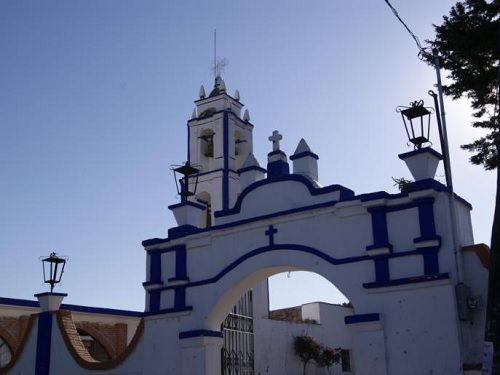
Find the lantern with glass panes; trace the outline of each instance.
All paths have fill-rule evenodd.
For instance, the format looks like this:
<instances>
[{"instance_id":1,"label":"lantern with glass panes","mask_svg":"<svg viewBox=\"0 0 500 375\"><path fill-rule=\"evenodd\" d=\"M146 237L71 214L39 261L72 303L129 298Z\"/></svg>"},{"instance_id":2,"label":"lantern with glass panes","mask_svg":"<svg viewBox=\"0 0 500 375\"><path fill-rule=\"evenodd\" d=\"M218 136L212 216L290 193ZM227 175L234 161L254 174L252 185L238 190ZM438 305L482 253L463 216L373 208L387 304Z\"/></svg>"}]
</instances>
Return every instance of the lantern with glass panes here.
<instances>
[{"instance_id":1,"label":"lantern with glass panes","mask_svg":"<svg viewBox=\"0 0 500 375\"><path fill-rule=\"evenodd\" d=\"M178 166L171 166L173 171L176 184L177 193L181 196L181 201L185 202L189 196L195 195L197 187L199 174L199 169L194 167L188 161L184 165ZM192 187L192 190L190 190L190 183Z\"/></svg>"},{"instance_id":2,"label":"lantern with glass panes","mask_svg":"<svg viewBox=\"0 0 500 375\"><path fill-rule=\"evenodd\" d=\"M430 127L430 117L433 112L433 108L429 107L424 107L424 102L421 100L410 103L410 107L402 106L397 107L395 110L401 114L409 142L413 145L415 149L420 149L426 143L431 143L429 139Z\"/></svg>"},{"instance_id":3,"label":"lantern with glass panes","mask_svg":"<svg viewBox=\"0 0 500 375\"><path fill-rule=\"evenodd\" d=\"M55 252L52 252L49 256L41 259L43 268L44 283L50 284L51 294L56 284L60 283L64 270L67 259L64 257L57 256Z\"/></svg>"}]
</instances>

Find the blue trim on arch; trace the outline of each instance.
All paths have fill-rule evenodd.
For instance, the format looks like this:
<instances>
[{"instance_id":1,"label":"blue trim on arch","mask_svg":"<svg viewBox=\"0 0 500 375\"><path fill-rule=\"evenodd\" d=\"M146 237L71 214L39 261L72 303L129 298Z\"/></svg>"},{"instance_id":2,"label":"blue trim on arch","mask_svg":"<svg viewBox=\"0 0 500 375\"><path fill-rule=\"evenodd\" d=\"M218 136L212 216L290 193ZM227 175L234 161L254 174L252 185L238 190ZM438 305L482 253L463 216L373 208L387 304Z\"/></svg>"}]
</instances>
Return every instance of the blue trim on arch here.
<instances>
[{"instance_id":1,"label":"blue trim on arch","mask_svg":"<svg viewBox=\"0 0 500 375\"><path fill-rule=\"evenodd\" d=\"M214 337L223 338L223 333L219 331L215 331L203 329L198 330L184 331L179 333L179 339L185 339L197 337Z\"/></svg>"},{"instance_id":2,"label":"blue trim on arch","mask_svg":"<svg viewBox=\"0 0 500 375\"><path fill-rule=\"evenodd\" d=\"M52 332L52 314L49 312L43 312L38 314L37 344L36 348L35 371L35 375L50 375L51 344Z\"/></svg>"},{"instance_id":3,"label":"blue trim on arch","mask_svg":"<svg viewBox=\"0 0 500 375\"><path fill-rule=\"evenodd\" d=\"M305 151L303 152L291 155L289 159L293 161L294 160L306 157L311 157L317 160L319 159L319 156L316 154L310 151Z\"/></svg>"},{"instance_id":4,"label":"blue trim on arch","mask_svg":"<svg viewBox=\"0 0 500 375\"><path fill-rule=\"evenodd\" d=\"M240 195L234 207L229 210L218 211L214 213L215 217L219 217L231 215L239 213L241 209L241 202L248 193L262 185L288 180L293 180L300 181L306 185L312 195L324 194L333 191L340 190L340 200L328 202L286 210L242 220L214 226L204 229L193 227L183 233L175 228L171 229L176 233L176 237L170 237L170 229L169 232L169 238L153 238L142 241L144 247L167 243L172 239L181 237L196 233L208 231L214 231L253 222L314 209L333 206L342 201L360 200L363 202L385 198L391 200L403 198L408 194L390 194L386 192L378 192L359 195L355 196L353 191L340 185L332 185L321 188L317 188L312 185L308 179L299 175L291 174L275 179L266 179L257 181L246 188ZM428 179L430 180L423 180L412 183L413 187L408 190L415 191L431 189L435 191L442 192L447 191L446 187L437 181ZM389 212L415 207L414 203L407 204L395 205L387 207ZM469 208L472 209L471 205L461 197L455 195L456 199Z\"/></svg>"},{"instance_id":5,"label":"blue trim on arch","mask_svg":"<svg viewBox=\"0 0 500 375\"><path fill-rule=\"evenodd\" d=\"M361 314L346 316L344 317L344 321L346 325L369 322L380 321L380 314L378 313L370 313L366 314Z\"/></svg>"},{"instance_id":6,"label":"blue trim on arch","mask_svg":"<svg viewBox=\"0 0 500 375\"><path fill-rule=\"evenodd\" d=\"M224 110L223 115L223 148L224 166L222 180L222 206L223 210L228 209L229 207L229 129L228 112Z\"/></svg>"},{"instance_id":7,"label":"blue trim on arch","mask_svg":"<svg viewBox=\"0 0 500 375\"><path fill-rule=\"evenodd\" d=\"M252 184L243 190L237 199L236 203L232 209L218 211L214 213L215 217L220 217L232 215L239 213L241 210L241 204L245 197L252 191L266 184L275 183L286 181L295 181L304 184L308 189L311 195L319 195L337 191L340 191L340 200L347 200L354 197L354 192L351 190L340 185L332 185L321 188L316 188L309 179L301 175L291 174L270 179L260 180ZM300 209L308 209L314 206L309 206Z\"/></svg>"},{"instance_id":8,"label":"blue trim on arch","mask_svg":"<svg viewBox=\"0 0 500 375\"><path fill-rule=\"evenodd\" d=\"M260 247L243 255L227 266L214 276L208 279L190 282L181 286L187 288L194 287L214 283L220 280L224 276L248 259L263 253L279 250L294 251L298 251L308 253L316 256L326 261L331 264L336 265L360 262L361 261L371 260L371 257L367 256L361 256L338 259L330 256L314 248L302 245L294 244L273 244L275 245ZM156 290L171 290L176 288L176 286L165 286Z\"/></svg>"}]
</instances>

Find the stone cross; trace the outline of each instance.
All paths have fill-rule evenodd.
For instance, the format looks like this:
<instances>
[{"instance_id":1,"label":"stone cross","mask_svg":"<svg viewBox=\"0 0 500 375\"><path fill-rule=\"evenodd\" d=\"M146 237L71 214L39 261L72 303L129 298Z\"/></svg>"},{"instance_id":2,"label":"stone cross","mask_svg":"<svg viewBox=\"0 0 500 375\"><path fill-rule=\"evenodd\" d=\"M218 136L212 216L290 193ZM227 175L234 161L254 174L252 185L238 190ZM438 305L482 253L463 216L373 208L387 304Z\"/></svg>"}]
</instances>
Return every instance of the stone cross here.
<instances>
[{"instance_id":1,"label":"stone cross","mask_svg":"<svg viewBox=\"0 0 500 375\"><path fill-rule=\"evenodd\" d=\"M283 138L281 134L276 130L271 134L273 135L268 138L272 143L273 145L273 151L277 151L280 150L279 145L279 141Z\"/></svg>"}]
</instances>

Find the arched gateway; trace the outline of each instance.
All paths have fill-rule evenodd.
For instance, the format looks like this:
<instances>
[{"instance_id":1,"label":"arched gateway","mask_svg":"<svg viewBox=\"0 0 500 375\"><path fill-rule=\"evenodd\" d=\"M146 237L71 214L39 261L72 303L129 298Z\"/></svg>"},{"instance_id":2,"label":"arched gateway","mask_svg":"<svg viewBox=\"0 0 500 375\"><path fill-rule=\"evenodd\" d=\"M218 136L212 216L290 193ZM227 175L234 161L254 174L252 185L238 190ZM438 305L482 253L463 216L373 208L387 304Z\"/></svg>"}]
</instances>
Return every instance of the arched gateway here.
<instances>
[{"instance_id":1,"label":"arched gateway","mask_svg":"<svg viewBox=\"0 0 500 375\"><path fill-rule=\"evenodd\" d=\"M188 165L203 166L197 178L197 194L194 190L195 178L183 182L186 193L180 203L170 206L179 226L169 229L168 238L143 241L147 255L146 308L142 336L127 358L105 373L209 375L221 375L222 323L242 295L253 288L254 326L264 328L268 309L265 282L273 274L291 270L307 270L321 275L338 287L354 306L328 334L333 337L344 334L352 352L352 372L358 375L435 374L463 374L476 369L481 360L485 309L472 301L485 301L487 272L475 252L462 250L473 243L469 204L457 196L450 197L447 188L433 178L441 155L427 148L399 155L408 165L416 181L399 194L380 192L359 195L340 185L321 187L318 182L317 157L302 139L291 158L294 167L291 173L287 157L279 145L280 135L276 131L270 138L273 144L266 169L260 167L252 153L252 126L247 113L241 118L242 102L226 93L224 82L217 76L215 88L208 97L201 96L188 126ZM69 357L58 330L54 327L51 356L57 355L61 365L51 364L50 374L87 373ZM255 329L255 343L254 373L292 374L301 372L286 368L270 370L271 362L264 352L273 350L275 343L263 340ZM457 216L451 220L452 205Z\"/></svg>"}]
</instances>

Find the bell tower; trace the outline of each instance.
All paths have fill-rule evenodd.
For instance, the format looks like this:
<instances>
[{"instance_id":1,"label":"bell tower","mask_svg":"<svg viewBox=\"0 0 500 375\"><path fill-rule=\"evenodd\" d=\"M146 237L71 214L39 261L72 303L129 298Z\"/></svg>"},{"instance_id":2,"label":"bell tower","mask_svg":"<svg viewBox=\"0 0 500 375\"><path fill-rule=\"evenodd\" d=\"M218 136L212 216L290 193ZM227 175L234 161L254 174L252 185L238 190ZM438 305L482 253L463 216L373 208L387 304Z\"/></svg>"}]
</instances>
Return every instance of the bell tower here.
<instances>
[{"instance_id":1,"label":"bell tower","mask_svg":"<svg viewBox=\"0 0 500 375\"><path fill-rule=\"evenodd\" d=\"M207 205L209 213L206 225L210 226L213 221L213 212L230 208L234 204L241 189L238 172L241 167L253 149L252 142L252 125L246 109L242 118L241 113L243 105L240 101L239 93L237 89L232 97L227 93L224 80L218 75L215 79L214 89L206 96L204 86L200 87L199 99L194 102L196 106L191 119L187 122L188 134L188 162L200 170L196 194L194 199Z\"/></svg>"}]
</instances>

